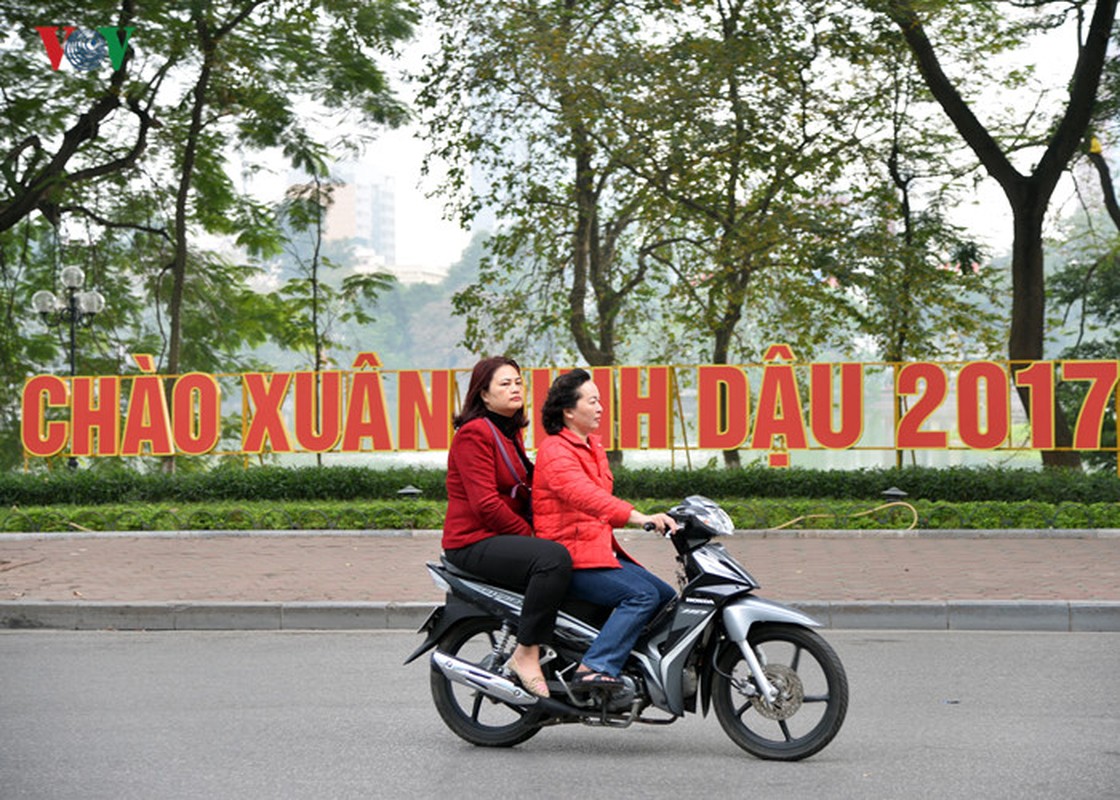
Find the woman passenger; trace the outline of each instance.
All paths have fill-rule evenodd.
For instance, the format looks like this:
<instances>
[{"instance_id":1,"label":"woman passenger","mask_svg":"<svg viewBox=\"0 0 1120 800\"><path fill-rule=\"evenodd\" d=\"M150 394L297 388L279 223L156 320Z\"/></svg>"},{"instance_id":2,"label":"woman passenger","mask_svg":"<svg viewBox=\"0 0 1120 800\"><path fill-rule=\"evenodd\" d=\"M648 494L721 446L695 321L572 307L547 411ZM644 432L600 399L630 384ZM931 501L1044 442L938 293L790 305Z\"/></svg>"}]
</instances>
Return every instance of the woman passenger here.
<instances>
[{"instance_id":1,"label":"woman passenger","mask_svg":"<svg viewBox=\"0 0 1120 800\"><path fill-rule=\"evenodd\" d=\"M498 356L484 359L474 367L462 411L452 422L456 430L449 452L446 483L448 499L442 542L446 559L454 565L489 580L524 589L524 600L517 633L518 644L505 666L534 696L550 696L540 664L540 645L550 643L558 608L567 590L572 563L568 551L558 543L535 537L530 522L533 466L525 453L521 430L528 424L525 418L523 386L519 366L513 359Z\"/></svg>"},{"instance_id":2,"label":"woman passenger","mask_svg":"<svg viewBox=\"0 0 1120 800\"><path fill-rule=\"evenodd\" d=\"M574 674L575 687L620 687L622 683L618 676L644 625L677 594L671 586L638 564L621 548L612 531L626 525L643 526L650 522L660 533L677 526L667 514L646 515L612 494L613 478L601 440L596 436L602 413L598 388L587 371L578 368L555 379L541 411L541 422L548 436L539 444L533 486L534 525L538 536L560 542L571 552L573 566L569 594L614 609Z\"/></svg>"}]
</instances>

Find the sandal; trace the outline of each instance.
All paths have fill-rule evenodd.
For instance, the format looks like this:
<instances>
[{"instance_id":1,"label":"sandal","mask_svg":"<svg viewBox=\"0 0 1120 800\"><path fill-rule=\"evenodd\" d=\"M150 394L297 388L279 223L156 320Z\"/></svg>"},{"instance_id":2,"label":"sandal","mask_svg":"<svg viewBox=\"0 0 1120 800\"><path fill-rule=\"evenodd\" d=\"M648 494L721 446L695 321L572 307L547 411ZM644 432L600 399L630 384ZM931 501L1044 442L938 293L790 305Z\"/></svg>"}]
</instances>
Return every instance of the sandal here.
<instances>
[{"instance_id":1,"label":"sandal","mask_svg":"<svg viewBox=\"0 0 1120 800\"><path fill-rule=\"evenodd\" d=\"M541 675L526 679L517 670L512 657L505 663L503 668L514 676L524 689L534 696L542 698L548 698L551 696L545 678Z\"/></svg>"},{"instance_id":2,"label":"sandal","mask_svg":"<svg viewBox=\"0 0 1120 800\"><path fill-rule=\"evenodd\" d=\"M591 670L577 670L574 674L571 683L572 689L587 689L602 688L613 689L622 688L624 685L623 681L619 678Z\"/></svg>"}]
</instances>

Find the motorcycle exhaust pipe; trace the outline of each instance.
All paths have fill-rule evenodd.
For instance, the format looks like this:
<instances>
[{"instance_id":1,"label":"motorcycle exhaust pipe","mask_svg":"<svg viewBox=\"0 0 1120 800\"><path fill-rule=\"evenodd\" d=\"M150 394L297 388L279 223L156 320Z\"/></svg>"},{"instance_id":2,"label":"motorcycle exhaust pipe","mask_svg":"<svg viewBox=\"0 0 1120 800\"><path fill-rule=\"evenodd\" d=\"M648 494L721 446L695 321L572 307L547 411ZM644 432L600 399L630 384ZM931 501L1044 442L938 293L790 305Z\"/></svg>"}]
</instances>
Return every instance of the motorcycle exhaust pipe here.
<instances>
[{"instance_id":1,"label":"motorcycle exhaust pipe","mask_svg":"<svg viewBox=\"0 0 1120 800\"><path fill-rule=\"evenodd\" d=\"M539 698L523 689L512 681L456 658L436 649L431 656L431 661L448 679L467 686L504 702L520 706L533 706Z\"/></svg>"},{"instance_id":2,"label":"motorcycle exhaust pipe","mask_svg":"<svg viewBox=\"0 0 1120 800\"><path fill-rule=\"evenodd\" d=\"M513 681L437 650L430 657L431 663L448 679L467 686L499 701L523 707L535 707L554 714L580 714L579 709L551 698L541 698L530 693Z\"/></svg>"}]
</instances>

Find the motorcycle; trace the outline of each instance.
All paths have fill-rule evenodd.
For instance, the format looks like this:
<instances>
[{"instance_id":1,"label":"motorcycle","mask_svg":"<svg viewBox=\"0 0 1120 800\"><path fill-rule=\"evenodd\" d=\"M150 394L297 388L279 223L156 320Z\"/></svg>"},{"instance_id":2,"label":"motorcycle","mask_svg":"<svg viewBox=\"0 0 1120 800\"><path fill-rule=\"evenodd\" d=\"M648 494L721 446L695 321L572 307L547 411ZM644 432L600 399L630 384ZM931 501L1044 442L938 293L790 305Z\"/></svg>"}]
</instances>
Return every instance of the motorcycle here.
<instances>
[{"instance_id":1,"label":"motorcycle","mask_svg":"<svg viewBox=\"0 0 1120 800\"><path fill-rule=\"evenodd\" d=\"M610 609L569 598L558 614L552 647L542 647L541 661L551 696L543 699L526 691L504 667L515 645L522 596L517 590L480 579L444 561L426 564L433 581L447 593L445 605L436 608L419 629L427 638L405 661L406 665L432 649L430 682L434 705L446 725L461 738L478 746L509 747L526 741L548 726L569 723L624 728L636 723L668 724L698 709L706 716L711 706L724 732L743 750L761 759L791 761L807 758L824 748L841 729L848 705L848 684L843 665L832 647L813 629L820 624L799 611L754 595L760 584L713 538L732 534L734 528L726 512L710 499L692 495L667 512L679 527L667 535L677 551L679 594L644 629L621 673L623 688L574 689L570 679Z\"/></svg>"}]
</instances>

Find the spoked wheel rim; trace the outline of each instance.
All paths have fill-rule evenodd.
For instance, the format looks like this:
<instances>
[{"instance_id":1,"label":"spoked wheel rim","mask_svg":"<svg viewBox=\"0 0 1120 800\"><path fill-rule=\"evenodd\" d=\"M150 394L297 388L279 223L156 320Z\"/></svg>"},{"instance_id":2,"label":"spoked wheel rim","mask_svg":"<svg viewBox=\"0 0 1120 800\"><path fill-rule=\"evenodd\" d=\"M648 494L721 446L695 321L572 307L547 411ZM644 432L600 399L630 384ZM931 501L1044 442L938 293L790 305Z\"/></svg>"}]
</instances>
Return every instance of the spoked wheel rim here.
<instances>
[{"instance_id":1,"label":"spoked wheel rim","mask_svg":"<svg viewBox=\"0 0 1120 800\"><path fill-rule=\"evenodd\" d=\"M752 631L749 641L763 664L764 673L779 693L774 702L766 701L754 688L754 681L741 652L734 643L726 643L720 655L713 687L713 703L719 720L726 733L743 749L761 758L781 760L797 760L816 753L830 742L842 724L848 704L848 686L843 668L833 649L816 632L795 626L763 625Z\"/></svg>"},{"instance_id":2,"label":"spoked wheel rim","mask_svg":"<svg viewBox=\"0 0 1120 800\"><path fill-rule=\"evenodd\" d=\"M433 666L431 674L431 688L435 705L448 727L462 738L477 745L503 747L515 745L528 739L539 731L540 712L504 703L491 698L471 687L452 681ZM497 672L500 661L493 653L499 634L498 620L480 618L468 620L452 629L440 642L439 650L490 671Z\"/></svg>"}]
</instances>

